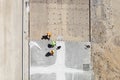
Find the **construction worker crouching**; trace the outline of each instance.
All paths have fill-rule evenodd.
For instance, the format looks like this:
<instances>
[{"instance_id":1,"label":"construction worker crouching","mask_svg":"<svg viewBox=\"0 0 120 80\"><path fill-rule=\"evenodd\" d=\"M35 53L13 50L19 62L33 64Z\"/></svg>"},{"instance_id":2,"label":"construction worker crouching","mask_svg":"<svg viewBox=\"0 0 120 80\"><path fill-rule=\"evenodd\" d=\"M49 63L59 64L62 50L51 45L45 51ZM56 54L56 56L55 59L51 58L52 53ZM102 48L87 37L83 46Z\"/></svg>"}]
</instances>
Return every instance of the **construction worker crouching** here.
<instances>
[{"instance_id":1,"label":"construction worker crouching","mask_svg":"<svg viewBox=\"0 0 120 80\"><path fill-rule=\"evenodd\" d=\"M50 53L53 57L54 54L54 50L50 50Z\"/></svg>"},{"instance_id":2,"label":"construction worker crouching","mask_svg":"<svg viewBox=\"0 0 120 80\"><path fill-rule=\"evenodd\" d=\"M57 46L56 45L56 41L53 41L49 44L53 47Z\"/></svg>"},{"instance_id":3,"label":"construction worker crouching","mask_svg":"<svg viewBox=\"0 0 120 80\"><path fill-rule=\"evenodd\" d=\"M48 57L53 56L55 52L53 51L55 50L49 50L51 51L47 52L45 56Z\"/></svg>"},{"instance_id":4,"label":"construction worker crouching","mask_svg":"<svg viewBox=\"0 0 120 80\"><path fill-rule=\"evenodd\" d=\"M43 39L47 40L45 39L50 40L51 36L52 36L51 32L46 33L45 35L43 35L41 39L43 40Z\"/></svg>"},{"instance_id":5,"label":"construction worker crouching","mask_svg":"<svg viewBox=\"0 0 120 80\"><path fill-rule=\"evenodd\" d=\"M48 32L47 35L48 40L50 40L52 34L50 33L52 32Z\"/></svg>"}]
</instances>

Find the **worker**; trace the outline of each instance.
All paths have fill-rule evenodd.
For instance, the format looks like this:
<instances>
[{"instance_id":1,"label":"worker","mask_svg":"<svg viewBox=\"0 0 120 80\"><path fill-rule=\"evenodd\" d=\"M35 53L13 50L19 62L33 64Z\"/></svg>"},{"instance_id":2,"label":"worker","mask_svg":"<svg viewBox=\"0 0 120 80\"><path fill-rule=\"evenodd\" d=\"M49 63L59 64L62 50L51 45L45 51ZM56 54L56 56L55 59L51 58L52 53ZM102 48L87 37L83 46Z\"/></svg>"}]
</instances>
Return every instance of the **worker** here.
<instances>
[{"instance_id":1,"label":"worker","mask_svg":"<svg viewBox=\"0 0 120 80\"><path fill-rule=\"evenodd\" d=\"M51 34L52 36L51 32L47 32L49 33L46 33L46 35L43 35L41 39L43 40L43 39L47 40L45 39L50 40Z\"/></svg>"},{"instance_id":2,"label":"worker","mask_svg":"<svg viewBox=\"0 0 120 80\"><path fill-rule=\"evenodd\" d=\"M54 54L54 50L50 50L50 53L53 57Z\"/></svg>"},{"instance_id":3,"label":"worker","mask_svg":"<svg viewBox=\"0 0 120 80\"><path fill-rule=\"evenodd\" d=\"M50 40L51 36L52 36L51 32L48 32L47 35L48 40Z\"/></svg>"},{"instance_id":4,"label":"worker","mask_svg":"<svg viewBox=\"0 0 120 80\"><path fill-rule=\"evenodd\" d=\"M54 55L54 50L51 50L44 55L47 57L49 57Z\"/></svg>"},{"instance_id":5,"label":"worker","mask_svg":"<svg viewBox=\"0 0 120 80\"><path fill-rule=\"evenodd\" d=\"M56 45L56 41L52 41L50 45L53 47L57 46Z\"/></svg>"}]
</instances>

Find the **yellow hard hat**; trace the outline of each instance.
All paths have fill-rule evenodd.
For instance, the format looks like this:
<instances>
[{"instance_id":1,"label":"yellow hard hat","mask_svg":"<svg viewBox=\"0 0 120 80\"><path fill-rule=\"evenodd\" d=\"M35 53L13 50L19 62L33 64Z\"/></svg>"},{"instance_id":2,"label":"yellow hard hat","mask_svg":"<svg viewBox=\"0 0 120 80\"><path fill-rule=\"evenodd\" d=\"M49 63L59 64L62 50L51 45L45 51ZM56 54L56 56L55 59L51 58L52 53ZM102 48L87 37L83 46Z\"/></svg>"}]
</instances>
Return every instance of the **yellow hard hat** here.
<instances>
[{"instance_id":1,"label":"yellow hard hat","mask_svg":"<svg viewBox=\"0 0 120 80\"><path fill-rule=\"evenodd\" d=\"M53 55L54 54L54 50L52 50L49 52Z\"/></svg>"},{"instance_id":2,"label":"yellow hard hat","mask_svg":"<svg viewBox=\"0 0 120 80\"><path fill-rule=\"evenodd\" d=\"M48 32L47 35L51 36L53 34L50 32Z\"/></svg>"}]
</instances>

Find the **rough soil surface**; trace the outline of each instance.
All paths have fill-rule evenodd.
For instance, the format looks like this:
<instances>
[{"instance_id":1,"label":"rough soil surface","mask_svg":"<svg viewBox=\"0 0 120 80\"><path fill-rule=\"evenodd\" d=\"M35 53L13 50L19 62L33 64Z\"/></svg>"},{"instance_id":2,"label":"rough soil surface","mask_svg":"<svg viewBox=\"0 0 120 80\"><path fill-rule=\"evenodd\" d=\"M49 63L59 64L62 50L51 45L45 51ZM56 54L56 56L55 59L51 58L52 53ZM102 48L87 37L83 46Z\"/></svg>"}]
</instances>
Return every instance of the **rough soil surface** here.
<instances>
[{"instance_id":1,"label":"rough soil surface","mask_svg":"<svg viewBox=\"0 0 120 80\"><path fill-rule=\"evenodd\" d=\"M119 6L120 2L119 0L113 1L115 0L92 0L91 3L92 11L91 9L92 17L92 54L93 68L95 76L95 80L120 80L120 57L119 59L120 53L120 25L119 27L120 23L119 24L120 18L119 19L120 13Z\"/></svg>"}]
</instances>

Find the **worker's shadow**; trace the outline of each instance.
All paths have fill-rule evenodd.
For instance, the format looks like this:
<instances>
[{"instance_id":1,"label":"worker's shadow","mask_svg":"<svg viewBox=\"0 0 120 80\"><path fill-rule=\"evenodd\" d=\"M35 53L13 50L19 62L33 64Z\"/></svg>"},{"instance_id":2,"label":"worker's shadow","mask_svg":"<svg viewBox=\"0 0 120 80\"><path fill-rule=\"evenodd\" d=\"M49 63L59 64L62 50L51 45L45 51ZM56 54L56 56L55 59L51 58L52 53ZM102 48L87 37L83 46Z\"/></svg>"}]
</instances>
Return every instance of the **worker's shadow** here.
<instances>
[{"instance_id":1,"label":"worker's shadow","mask_svg":"<svg viewBox=\"0 0 120 80\"><path fill-rule=\"evenodd\" d=\"M47 52L45 56L47 57L54 56L50 54L50 52Z\"/></svg>"},{"instance_id":2,"label":"worker's shadow","mask_svg":"<svg viewBox=\"0 0 120 80\"><path fill-rule=\"evenodd\" d=\"M48 48L52 48L54 47L50 44L48 44ZM59 46L55 49L58 50L62 47L60 46Z\"/></svg>"},{"instance_id":3,"label":"worker's shadow","mask_svg":"<svg viewBox=\"0 0 120 80\"><path fill-rule=\"evenodd\" d=\"M50 44L48 44L48 48L52 48L54 47Z\"/></svg>"},{"instance_id":4,"label":"worker's shadow","mask_svg":"<svg viewBox=\"0 0 120 80\"><path fill-rule=\"evenodd\" d=\"M59 46L55 49L58 50L62 47L60 46Z\"/></svg>"},{"instance_id":5,"label":"worker's shadow","mask_svg":"<svg viewBox=\"0 0 120 80\"><path fill-rule=\"evenodd\" d=\"M42 39L47 40L45 39L50 40L50 37L49 39L47 35L43 35L41 39L44 40Z\"/></svg>"}]
</instances>

